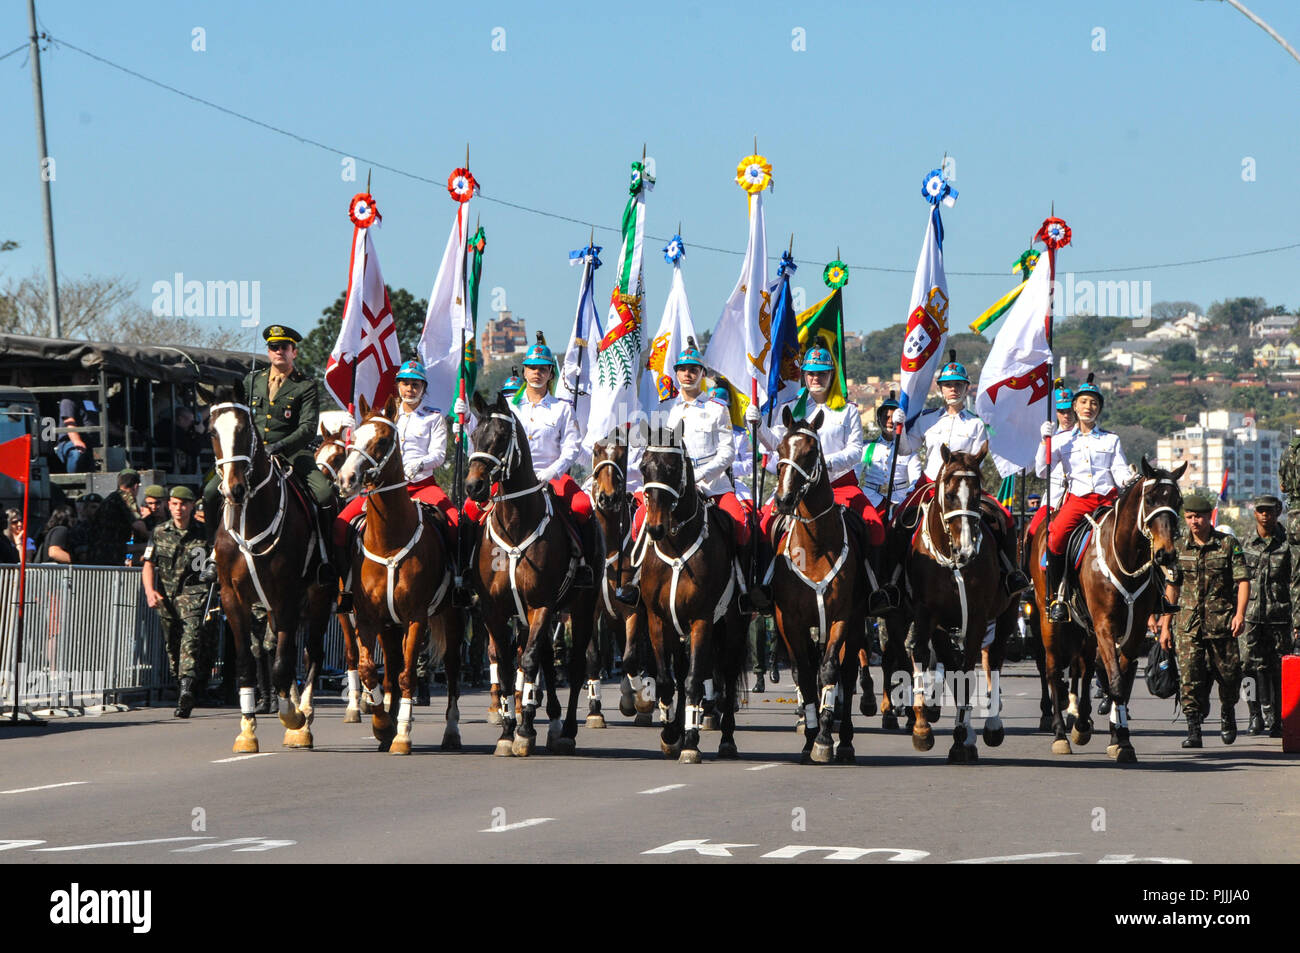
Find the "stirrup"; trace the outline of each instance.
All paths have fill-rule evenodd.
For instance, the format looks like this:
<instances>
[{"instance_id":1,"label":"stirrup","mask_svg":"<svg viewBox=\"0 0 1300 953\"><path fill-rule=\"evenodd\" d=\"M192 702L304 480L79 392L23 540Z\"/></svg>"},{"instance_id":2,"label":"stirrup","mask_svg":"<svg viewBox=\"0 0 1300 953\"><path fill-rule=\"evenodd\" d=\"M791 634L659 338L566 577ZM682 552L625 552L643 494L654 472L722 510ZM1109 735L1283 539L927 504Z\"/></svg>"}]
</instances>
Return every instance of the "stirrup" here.
<instances>
[{"instance_id":1,"label":"stirrup","mask_svg":"<svg viewBox=\"0 0 1300 953\"><path fill-rule=\"evenodd\" d=\"M868 615L881 616L898 607L892 603L889 593L883 587L873 591L868 598L866 611Z\"/></svg>"},{"instance_id":2,"label":"stirrup","mask_svg":"<svg viewBox=\"0 0 1300 953\"><path fill-rule=\"evenodd\" d=\"M474 601L474 593L472 588L462 582L462 584L454 586L452 592L452 607L459 609L467 609L472 608Z\"/></svg>"},{"instance_id":3,"label":"stirrup","mask_svg":"<svg viewBox=\"0 0 1300 953\"><path fill-rule=\"evenodd\" d=\"M636 607L640 602L640 593L639 586L633 583L615 588L613 595L615 599L621 603L630 607Z\"/></svg>"},{"instance_id":4,"label":"stirrup","mask_svg":"<svg viewBox=\"0 0 1300 953\"><path fill-rule=\"evenodd\" d=\"M331 564L327 562L321 562L318 566L316 572L316 583L323 587L338 586L338 577L337 573Z\"/></svg>"},{"instance_id":5,"label":"stirrup","mask_svg":"<svg viewBox=\"0 0 1300 953\"><path fill-rule=\"evenodd\" d=\"M1066 623L1071 621L1071 613L1067 603L1058 597L1052 603L1049 607L1048 612L1049 620L1056 624Z\"/></svg>"},{"instance_id":6,"label":"stirrup","mask_svg":"<svg viewBox=\"0 0 1300 953\"><path fill-rule=\"evenodd\" d=\"M350 613L353 609L353 595L350 591L344 590L338 594L335 612L339 614L345 614Z\"/></svg>"},{"instance_id":7,"label":"stirrup","mask_svg":"<svg viewBox=\"0 0 1300 953\"><path fill-rule=\"evenodd\" d=\"M1032 583L1024 572L1019 569L1015 569L1007 574L1004 578L1004 585L1009 596L1016 596L1032 587Z\"/></svg>"},{"instance_id":8,"label":"stirrup","mask_svg":"<svg viewBox=\"0 0 1300 953\"><path fill-rule=\"evenodd\" d=\"M214 554L209 553L206 558L203 568L199 576L199 582L206 584L210 584L217 581L217 573Z\"/></svg>"},{"instance_id":9,"label":"stirrup","mask_svg":"<svg viewBox=\"0 0 1300 953\"><path fill-rule=\"evenodd\" d=\"M770 615L773 610L770 587L755 582L746 592L742 592L739 598L739 608L743 614L756 614Z\"/></svg>"},{"instance_id":10,"label":"stirrup","mask_svg":"<svg viewBox=\"0 0 1300 953\"><path fill-rule=\"evenodd\" d=\"M590 566L584 562L580 562L574 567L574 572L572 585L574 589L581 590L589 590L594 588L594 575Z\"/></svg>"}]
</instances>

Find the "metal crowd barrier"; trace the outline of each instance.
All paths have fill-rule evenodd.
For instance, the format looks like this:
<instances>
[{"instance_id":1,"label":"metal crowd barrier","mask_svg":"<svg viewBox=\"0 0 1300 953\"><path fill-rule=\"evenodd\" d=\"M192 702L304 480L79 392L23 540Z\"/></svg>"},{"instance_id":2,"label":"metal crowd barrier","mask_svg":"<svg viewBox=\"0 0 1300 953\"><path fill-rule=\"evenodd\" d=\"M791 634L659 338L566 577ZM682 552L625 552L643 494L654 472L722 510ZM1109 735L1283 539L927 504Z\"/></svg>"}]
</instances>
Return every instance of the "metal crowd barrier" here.
<instances>
[{"instance_id":1,"label":"metal crowd barrier","mask_svg":"<svg viewBox=\"0 0 1300 953\"><path fill-rule=\"evenodd\" d=\"M117 567L64 566L51 564L27 567L23 645L16 686L13 677L16 645L18 566L0 566L0 705L32 709L85 708L117 701L120 696L144 694L150 702L172 683L163 635L157 612L147 606L138 568ZM343 669L342 633L336 618L332 615L325 637L325 669ZM230 638L228 627L223 625L212 676L214 682L222 676ZM299 676L305 671L300 658Z\"/></svg>"}]
</instances>

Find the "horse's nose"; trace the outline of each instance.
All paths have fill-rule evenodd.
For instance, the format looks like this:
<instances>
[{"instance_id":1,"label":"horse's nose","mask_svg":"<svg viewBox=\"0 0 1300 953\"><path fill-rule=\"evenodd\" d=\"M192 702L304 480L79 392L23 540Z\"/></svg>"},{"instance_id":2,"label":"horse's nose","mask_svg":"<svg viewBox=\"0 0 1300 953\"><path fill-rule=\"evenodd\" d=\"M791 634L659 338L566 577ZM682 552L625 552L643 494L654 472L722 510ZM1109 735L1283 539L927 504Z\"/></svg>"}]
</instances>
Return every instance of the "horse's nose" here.
<instances>
[{"instance_id":1,"label":"horse's nose","mask_svg":"<svg viewBox=\"0 0 1300 953\"><path fill-rule=\"evenodd\" d=\"M658 541L664 539L666 529L663 523L656 523L647 525L647 531L652 539Z\"/></svg>"},{"instance_id":2,"label":"horse's nose","mask_svg":"<svg viewBox=\"0 0 1300 953\"><path fill-rule=\"evenodd\" d=\"M231 488L231 499L237 504L243 504L246 494L246 485L240 482Z\"/></svg>"},{"instance_id":3,"label":"horse's nose","mask_svg":"<svg viewBox=\"0 0 1300 953\"><path fill-rule=\"evenodd\" d=\"M465 486L466 491L470 498L477 502L482 502L486 497L486 486L484 481L480 479L474 479L467 482Z\"/></svg>"}]
</instances>

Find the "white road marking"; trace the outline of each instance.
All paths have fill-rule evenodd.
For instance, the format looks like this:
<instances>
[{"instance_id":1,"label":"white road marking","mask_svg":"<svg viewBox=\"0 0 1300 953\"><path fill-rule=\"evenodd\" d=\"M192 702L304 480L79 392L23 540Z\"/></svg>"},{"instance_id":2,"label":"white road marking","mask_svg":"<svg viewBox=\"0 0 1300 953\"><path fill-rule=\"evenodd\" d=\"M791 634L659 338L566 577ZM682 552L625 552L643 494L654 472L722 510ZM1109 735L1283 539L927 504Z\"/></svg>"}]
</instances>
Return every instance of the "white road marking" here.
<instances>
[{"instance_id":1,"label":"white road marking","mask_svg":"<svg viewBox=\"0 0 1300 953\"><path fill-rule=\"evenodd\" d=\"M212 840L212 835L199 835L197 836L188 836L130 841L99 843L75 845L53 848L41 848L32 852L63 852L104 848L145 845L152 844L199 840Z\"/></svg>"},{"instance_id":2,"label":"white road marking","mask_svg":"<svg viewBox=\"0 0 1300 953\"><path fill-rule=\"evenodd\" d=\"M228 763L237 762L250 759L273 755L277 752L263 752L259 753L245 754L215 760L210 763Z\"/></svg>"},{"instance_id":3,"label":"white road marking","mask_svg":"<svg viewBox=\"0 0 1300 953\"><path fill-rule=\"evenodd\" d=\"M87 781L71 781L32 787L0 791L0 795L25 793L63 787L87 784Z\"/></svg>"},{"instance_id":4,"label":"white road marking","mask_svg":"<svg viewBox=\"0 0 1300 953\"><path fill-rule=\"evenodd\" d=\"M10 850L33 846L45 842L44 840L0 840L0 851Z\"/></svg>"},{"instance_id":5,"label":"white road marking","mask_svg":"<svg viewBox=\"0 0 1300 953\"><path fill-rule=\"evenodd\" d=\"M531 818L518 822L480 830L479 833L499 833L534 826L554 820L554 818L544 817Z\"/></svg>"},{"instance_id":6,"label":"white road marking","mask_svg":"<svg viewBox=\"0 0 1300 953\"><path fill-rule=\"evenodd\" d=\"M638 792L638 793L647 795L661 793L677 789L686 787L687 785L683 783L671 784L659 787L649 789Z\"/></svg>"},{"instance_id":7,"label":"white road marking","mask_svg":"<svg viewBox=\"0 0 1300 953\"><path fill-rule=\"evenodd\" d=\"M774 762L746 768L747 771L759 771L779 766L781 764Z\"/></svg>"},{"instance_id":8,"label":"white road marking","mask_svg":"<svg viewBox=\"0 0 1300 953\"><path fill-rule=\"evenodd\" d=\"M830 861L855 860L873 853L887 853L892 855L887 860L891 862L912 862L921 860L930 855L928 851L894 848L866 848L823 846L790 845L766 853L761 857L776 859L791 859L811 851L827 851L826 856L821 859Z\"/></svg>"},{"instance_id":9,"label":"white road marking","mask_svg":"<svg viewBox=\"0 0 1300 953\"><path fill-rule=\"evenodd\" d=\"M234 848L234 852L260 852L286 846L292 846L298 842L291 840L276 840L259 837L244 837L231 839L215 843L194 845L186 848L174 849L170 852L200 852L214 849L227 848Z\"/></svg>"},{"instance_id":10,"label":"white road marking","mask_svg":"<svg viewBox=\"0 0 1300 953\"><path fill-rule=\"evenodd\" d=\"M985 857L959 860L949 862L955 864L983 864L1012 862L1028 860L1035 860L1055 857L1076 856L1079 852L1045 852L1041 853L1029 853L1023 854Z\"/></svg>"},{"instance_id":11,"label":"white road marking","mask_svg":"<svg viewBox=\"0 0 1300 953\"><path fill-rule=\"evenodd\" d=\"M731 857L730 848L746 848L759 846L755 844L725 843L709 843L707 839L693 839L679 840L642 852L643 855L668 854L689 851L693 851L702 856Z\"/></svg>"}]
</instances>

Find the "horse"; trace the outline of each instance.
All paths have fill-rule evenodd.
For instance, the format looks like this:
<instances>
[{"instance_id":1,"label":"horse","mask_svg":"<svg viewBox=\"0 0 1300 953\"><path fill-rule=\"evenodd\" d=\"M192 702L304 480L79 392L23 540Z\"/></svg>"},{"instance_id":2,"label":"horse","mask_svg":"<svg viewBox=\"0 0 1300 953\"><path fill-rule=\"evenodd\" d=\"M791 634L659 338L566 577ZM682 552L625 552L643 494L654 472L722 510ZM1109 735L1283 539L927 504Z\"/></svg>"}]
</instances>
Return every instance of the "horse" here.
<instances>
[{"instance_id":1,"label":"horse","mask_svg":"<svg viewBox=\"0 0 1300 953\"><path fill-rule=\"evenodd\" d=\"M381 407L370 407L364 396L359 400L360 424L356 427L337 481L342 494L367 493L364 524L359 541L351 553L349 576L353 582L360 679L371 696L373 733L380 750L403 756L411 754L412 698L416 681L416 662L428 637L434 647L434 662L444 658L447 672L448 702L441 750L461 750L458 701L462 620L450 597L453 569L446 518L439 508L417 504L407 493L396 416L399 406L395 394ZM376 638L382 643L384 658L382 686L376 670L374 651ZM395 719L393 702L400 695Z\"/></svg>"},{"instance_id":2,"label":"horse","mask_svg":"<svg viewBox=\"0 0 1300 953\"><path fill-rule=\"evenodd\" d=\"M646 517L633 549L633 565L640 570L640 589L646 613L647 629L656 665L658 703L664 723L660 738L663 753L684 763L700 763L699 738L707 708L719 711L722 736L717 755L720 760L739 757L734 738L738 688L743 664L747 626L739 610L738 589L739 572L732 520L706 501L695 485L693 466L683 441L684 423L679 421L672 431L661 427L651 431L641 464ZM676 713L670 708L676 692Z\"/></svg>"},{"instance_id":3,"label":"horse","mask_svg":"<svg viewBox=\"0 0 1300 953\"><path fill-rule=\"evenodd\" d=\"M929 712L940 703L945 669L959 674L955 680L957 716L948 763L975 763L978 759L972 720L973 681L981 663L981 649L991 622L995 643L1000 629L1003 640L1014 621L1014 602L1000 584L999 553L994 533L982 517L980 467L989 448L986 442L976 454L954 451L941 445L942 466L935 481L935 493L921 503L919 517L905 559L905 580L914 615L908 646L912 661L915 717L912 738L915 749L928 752L934 744ZM990 708L985 724L986 744L999 745L1004 737L998 679L990 679ZM929 698L924 684L926 674L917 653L932 647L938 659Z\"/></svg>"},{"instance_id":4,"label":"horse","mask_svg":"<svg viewBox=\"0 0 1300 953\"><path fill-rule=\"evenodd\" d=\"M820 410L810 419L795 421L788 406L781 411L786 432L779 448L775 508L788 530L774 546L772 589L776 627L785 643L805 710L804 762L848 764L855 763L851 704L860 663L859 653L865 641L866 586L862 569L864 556L846 524L843 508L835 504L818 435L824 416ZM839 749L833 752L833 721L840 721Z\"/></svg>"},{"instance_id":5,"label":"horse","mask_svg":"<svg viewBox=\"0 0 1300 953\"><path fill-rule=\"evenodd\" d=\"M1183 500L1177 484L1187 467L1186 462L1171 472L1151 465L1143 456L1139 475L1120 491L1115 502L1087 516L1091 537L1083 543L1082 561L1071 597L1071 622L1054 625L1045 612L1054 594L1048 590L1044 561L1048 523L1043 521L1030 544L1030 557L1047 677L1053 692L1053 754L1072 754L1070 739L1082 746L1092 737L1091 700L1087 687L1097 660L1107 674L1105 689L1111 703L1109 756L1121 764L1138 761L1130 737L1127 708L1149 616L1162 610L1163 579L1170 578L1177 568L1176 541L1182 532L1178 515ZM1081 671L1082 689L1077 694L1078 713L1069 739L1063 714L1066 704L1065 670ZM1075 552L1074 539L1066 552Z\"/></svg>"},{"instance_id":6,"label":"horse","mask_svg":"<svg viewBox=\"0 0 1300 953\"><path fill-rule=\"evenodd\" d=\"M474 432L465 484L466 492L479 506L493 500L482 520L482 537L471 565L473 581L497 663L516 658L513 628L526 630L516 678L521 708L517 724L513 698L504 690L500 697L502 731L494 753L499 756L530 756L535 749L539 670L546 676L546 711L549 719L547 747L555 753L572 754L576 748L576 702L582 686L595 609L595 590L572 588L577 561L570 533L556 513L559 503L547 483L538 481L524 429L502 394L490 405L476 392L472 405L480 422ZM566 716L562 724L555 675L553 638L560 611L571 613L573 645L569 660L569 697ZM583 553L590 566L598 563L595 551Z\"/></svg>"},{"instance_id":7,"label":"horse","mask_svg":"<svg viewBox=\"0 0 1300 953\"><path fill-rule=\"evenodd\" d=\"M637 725L649 724L655 705L654 677L638 670L646 624L643 606L629 606L618 599L619 590L633 582L635 572L630 554L633 531L632 496L626 491L629 448L627 429L618 425L606 437L593 444L592 491L594 510L605 540L604 572L600 584L597 612L611 626L621 626L624 633L623 660L624 678L619 711L626 716L635 716ZM599 715L599 683L595 681L594 712ZM593 653L588 652L589 679L592 675ZM589 680L589 693L594 684ZM593 715L588 715L590 727Z\"/></svg>"},{"instance_id":8,"label":"horse","mask_svg":"<svg viewBox=\"0 0 1300 953\"><path fill-rule=\"evenodd\" d=\"M277 641L272 680L279 699L279 719L286 730L282 744L292 748L312 748L313 692L323 659L323 637L334 593L316 579L326 546L319 538L319 521L305 489L291 482L291 474L268 452L254 424L242 384L237 385L209 408L211 436L223 505L221 513L208 516L221 521L214 550L222 607L232 632L236 653L242 728L233 746L234 753L257 753L255 702L256 668L250 645L253 603L263 604ZM306 615L308 670L301 694L296 683L298 626Z\"/></svg>"}]
</instances>

